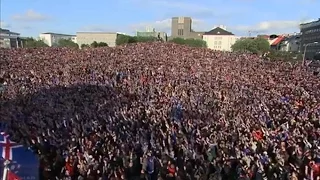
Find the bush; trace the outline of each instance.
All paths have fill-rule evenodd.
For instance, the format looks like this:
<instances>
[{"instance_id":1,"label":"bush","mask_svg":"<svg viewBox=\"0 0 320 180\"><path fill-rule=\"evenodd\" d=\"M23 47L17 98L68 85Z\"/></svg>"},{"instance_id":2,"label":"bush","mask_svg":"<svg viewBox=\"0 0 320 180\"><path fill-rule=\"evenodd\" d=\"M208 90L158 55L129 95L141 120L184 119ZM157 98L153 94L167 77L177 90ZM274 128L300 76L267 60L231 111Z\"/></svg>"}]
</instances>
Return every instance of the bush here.
<instances>
[{"instance_id":1,"label":"bush","mask_svg":"<svg viewBox=\"0 0 320 180\"><path fill-rule=\"evenodd\" d=\"M75 48L79 48L79 45L71 40L72 39L60 39L58 42L57 46L60 47L64 47Z\"/></svg>"},{"instance_id":2,"label":"bush","mask_svg":"<svg viewBox=\"0 0 320 180\"><path fill-rule=\"evenodd\" d=\"M193 47L207 47L207 45L205 41L198 39L189 39L177 38L173 38L173 39L168 42L170 42L177 43L175 44L187 45Z\"/></svg>"},{"instance_id":3,"label":"bush","mask_svg":"<svg viewBox=\"0 0 320 180\"><path fill-rule=\"evenodd\" d=\"M101 47L108 47L108 44L104 42L99 42L99 43L95 41L93 43L92 42L90 46L88 45L83 47L90 47L94 48Z\"/></svg>"},{"instance_id":4,"label":"bush","mask_svg":"<svg viewBox=\"0 0 320 180\"><path fill-rule=\"evenodd\" d=\"M119 36L118 34L116 41L116 45L120 45L133 43L142 42L152 42L157 41L158 38L150 36L151 37L136 36L132 36L124 35L120 34Z\"/></svg>"},{"instance_id":5,"label":"bush","mask_svg":"<svg viewBox=\"0 0 320 180\"><path fill-rule=\"evenodd\" d=\"M37 40L33 38L27 38L24 43L24 47L30 48L45 47L50 47L45 43L43 43L45 42L41 40Z\"/></svg>"},{"instance_id":6,"label":"bush","mask_svg":"<svg viewBox=\"0 0 320 180\"><path fill-rule=\"evenodd\" d=\"M303 57L301 53L287 52L282 51L270 50L269 54L268 52L267 58L273 61L292 61L290 62L302 61L303 59Z\"/></svg>"},{"instance_id":7,"label":"bush","mask_svg":"<svg viewBox=\"0 0 320 180\"><path fill-rule=\"evenodd\" d=\"M90 46L87 44L81 44L81 49L89 48Z\"/></svg>"}]
</instances>

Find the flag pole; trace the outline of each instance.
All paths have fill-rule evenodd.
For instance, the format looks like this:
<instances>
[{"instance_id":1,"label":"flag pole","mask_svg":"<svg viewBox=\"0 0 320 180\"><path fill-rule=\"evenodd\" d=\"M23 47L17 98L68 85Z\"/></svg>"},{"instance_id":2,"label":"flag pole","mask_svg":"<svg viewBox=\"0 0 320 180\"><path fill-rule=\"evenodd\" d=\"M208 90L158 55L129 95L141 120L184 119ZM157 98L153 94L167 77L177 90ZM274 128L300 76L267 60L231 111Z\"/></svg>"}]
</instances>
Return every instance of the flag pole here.
<instances>
[{"instance_id":1,"label":"flag pole","mask_svg":"<svg viewBox=\"0 0 320 180\"><path fill-rule=\"evenodd\" d=\"M7 166L8 164L7 159L4 163L3 177L2 178L3 180L7 180L7 176L8 170Z\"/></svg>"},{"instance_id":2,"label":"flag pole","mask_svg":"<svg viewBox=\"0 0 320 180\"><path fill-rule=\"evenodd\" d=\"M7 178L7 171L8 171L6 167L5 166L3 173L3 178L1 179L6 180Z\"/></svg>"}]
</instances>

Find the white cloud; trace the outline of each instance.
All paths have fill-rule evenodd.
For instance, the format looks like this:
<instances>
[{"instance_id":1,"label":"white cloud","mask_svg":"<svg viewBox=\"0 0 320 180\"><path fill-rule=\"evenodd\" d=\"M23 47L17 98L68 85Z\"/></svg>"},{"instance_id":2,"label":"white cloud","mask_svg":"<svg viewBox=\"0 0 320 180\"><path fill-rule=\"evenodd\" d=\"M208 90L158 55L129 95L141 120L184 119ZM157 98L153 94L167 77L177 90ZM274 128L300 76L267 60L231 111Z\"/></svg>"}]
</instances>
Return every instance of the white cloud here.
<instances>
[{"instance_id":1,"label":"white cloud","mask_svg":"<svg viewBox=\"0 0 320 180\"><path fill-rule=\"evenodd\" d=\"M7 28L10 28L11 26L11 25L3 21L0 21L0 28L5 28L3 29Z\"/></svg>"},{"instance_id":2,"label":"white cloud","mask_svg":"<svg viewBox=\"0 0 320 180\"><path fill-rule=\"evenodd\" d=\"M30 9L31 10L27 10L25 13L21 14L17 14L12 16L12 19L18 21L44 21L50 19L48 16L41 14Z\"/></svg>"},{"instance_id":3,"label":"white cloud","mask_svg":"<svg viewBox=\"0 0 320 180\"><path fill-rule=\"evenodd\" d=\"M146 22L134 24L129 26L129 29L131 29L134 31L146 31L147 28L155 28L156 31L167 32L168 34L171 30L172 21L171 18L169 19L165 19L157 21L151 22ZM206 24L204 20L198 19L192 19L192 29L196 31L204 30L206 26Z\"/></svg>"},{"instance_id":4,"label":"white cloud","mask_svg":"<svg viewBox=\"0 0 320 180\"><path fill-rule=\"evenodd\" d=\"M300 24L307 21L299 21L289 20L285 20L283 21L266 21L260 22L254 25L243 25L235 26L230 29L232 29L236 31L246 32L250 31L254 31L258 33L289 33L295 31L299 31L299 24Z\"/></svg>"}]
</instances>

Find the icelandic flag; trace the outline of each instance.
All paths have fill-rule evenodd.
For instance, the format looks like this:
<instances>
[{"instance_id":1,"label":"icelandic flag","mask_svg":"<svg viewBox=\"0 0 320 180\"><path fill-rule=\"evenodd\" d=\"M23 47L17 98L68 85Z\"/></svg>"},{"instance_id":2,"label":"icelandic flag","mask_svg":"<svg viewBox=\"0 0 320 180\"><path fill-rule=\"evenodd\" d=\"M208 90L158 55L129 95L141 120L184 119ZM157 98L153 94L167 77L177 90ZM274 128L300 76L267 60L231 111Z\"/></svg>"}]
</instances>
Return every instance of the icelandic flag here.
<instances>
[{"instance_id":1,"label":"icelandic flag","mask_svg":"<svg viewBox=\"0 0 320 180\"><path fill-rule=\"evenodd\" d=\"M3 175L5 167L4 162L6 161L10 163L6 166L7 172L7 179L13 178L12 177L12 175L19 178L14 178L16 179L27 180L39 180L39 161L37 156L31 151L21 145L9 140L9 135L2 133L0 135L0 151L1 157L0 166L0 170L2 174Z\"/></svg>"}]
</instances>

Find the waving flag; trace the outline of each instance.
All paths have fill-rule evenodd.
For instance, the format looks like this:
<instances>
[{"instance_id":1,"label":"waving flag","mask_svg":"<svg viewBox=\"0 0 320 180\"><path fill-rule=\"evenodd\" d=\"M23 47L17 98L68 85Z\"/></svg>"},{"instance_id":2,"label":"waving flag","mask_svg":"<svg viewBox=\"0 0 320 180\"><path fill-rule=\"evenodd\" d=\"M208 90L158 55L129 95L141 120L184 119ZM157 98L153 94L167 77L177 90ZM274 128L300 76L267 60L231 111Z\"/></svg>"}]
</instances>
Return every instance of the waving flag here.
<instances>
[{"instance_id":1,"label":"waving flag","mask_svg":"<svg viewBox=\"0 0 320 180\"><path fill-rule=\"evenodd\" d=\"M7 175L7 180L23 180L21 178L14 173L12 171L8 170Z\"/></svg>"},{"instance_id":2,"label":"waving flag","mask_svg":"<svg viewBox=\"0 0 320 180\"><path fill-rule=\"evenodd\" d=\"M0 167L2 173L7 175L6 178L7 180L12 179L17 179L26 180L24 179L38 180L39 178L39 162L37 157L33 152L18 144L10 140L8 135L4 133L1 133L0 138L0 153L2 156L3 161L7 161L10 163L5 166L3 162L1 162ZM6 168L5 172L3 170Z\"/></svg>"}]
</instances>

